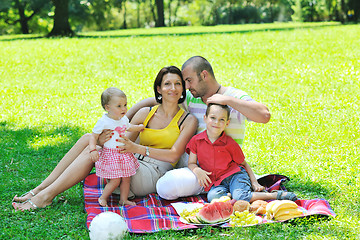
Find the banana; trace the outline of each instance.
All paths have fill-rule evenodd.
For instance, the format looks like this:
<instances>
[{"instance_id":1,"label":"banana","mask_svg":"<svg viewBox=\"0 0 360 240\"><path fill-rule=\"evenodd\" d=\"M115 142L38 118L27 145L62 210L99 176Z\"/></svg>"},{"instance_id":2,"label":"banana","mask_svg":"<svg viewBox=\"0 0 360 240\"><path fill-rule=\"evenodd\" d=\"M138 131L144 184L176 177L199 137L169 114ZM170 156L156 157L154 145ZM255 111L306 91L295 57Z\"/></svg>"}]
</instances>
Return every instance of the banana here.
<instances>
[{"instance_id":1,"label":"banana","mask_svg":"<svg viewBox=\"0 0 360 240\"><path fill-rule=\"evenodd\" d=\"M288 200L279 200L278 202L274 204L271 208L271 212L273 215L277 215L277 212L282 209L297 209L298 207L298 206L295 202Z\"/></svg>"},{"instance_id":2,"label":"banana","mask_svg":"<svg viewBox=\"0 0 360 240\"><path fill-rule=\"evenodd\" d=\"M275 204L281 200L275 200L270 202L269 202L266 207L266 212L268 213L272 213L272 211L271 210L274 205Z\"/></svg>"},{"instance_id":3,"label":"banana","mask_svg":"<svg viewBox=\"0 0 360 240\"><path fill-rule=\"evenodd\" d=\"M303 215L302 211L300 209L296 208L297 209L282 209L278 211L275 215L275 219L278 220L276 219L283 218L285 216L292 216L294 217Z\"/></svg>"},{"instance_id":4,"label":"banana","mask_svg":"<svg viewBox=\"0 0 360 240\"><path fill-rule=\"evenodd\" d=\"M303 215L302 211L299 209L283 209L279 211L278 212L275 216L275 220L278 221L287 220L293 218L298 217Z\"/></svg>"}]
</instances>

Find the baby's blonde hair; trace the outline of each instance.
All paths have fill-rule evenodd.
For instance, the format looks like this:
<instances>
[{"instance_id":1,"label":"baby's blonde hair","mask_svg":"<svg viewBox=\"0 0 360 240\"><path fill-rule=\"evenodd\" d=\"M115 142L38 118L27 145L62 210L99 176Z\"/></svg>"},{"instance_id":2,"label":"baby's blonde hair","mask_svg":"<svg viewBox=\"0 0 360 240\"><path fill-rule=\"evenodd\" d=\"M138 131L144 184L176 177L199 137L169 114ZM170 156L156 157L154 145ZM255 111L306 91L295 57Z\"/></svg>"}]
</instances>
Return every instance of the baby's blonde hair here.
<instances>
[{"instance_id":1,"label":"baby's blonde hair","mask_svg":"<svg viewBox=\"0 0 360 240\"><path fill-rule=\"evenodd\" d=\"M125 93L121 90L115 87L109 87L111 88L107 88L101 95L101 104L102 106L106 111L105 107L110 101L112 97L116 96L118 97L122 97L126 98L126 97Z\"/></svg>"}]
</instances>

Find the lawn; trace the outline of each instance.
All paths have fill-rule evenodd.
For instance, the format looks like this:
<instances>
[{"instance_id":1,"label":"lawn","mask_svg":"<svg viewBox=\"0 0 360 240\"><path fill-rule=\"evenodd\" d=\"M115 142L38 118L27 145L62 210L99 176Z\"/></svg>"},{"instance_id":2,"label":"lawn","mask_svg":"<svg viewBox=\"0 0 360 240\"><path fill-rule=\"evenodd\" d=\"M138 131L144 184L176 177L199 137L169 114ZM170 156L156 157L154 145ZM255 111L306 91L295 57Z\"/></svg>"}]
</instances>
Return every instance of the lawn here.
<instances>
[{"instance_id":1,"label":"lawn","mask_svg":"<svg viewBox=\"0 0 360 240\"><path fill-rule=\"evenodd\" d=\"M360 25L340 25L335 23L313 24L283 24L223 26L198 28L147 29L94 33L88 33L79 38L47 39L36 35L24 36L0 36L0 143L2 147L0 166L1 189L0 202L2 206L0 226L0 239L88 239L88 233L85 224L86 216L83 209L82 188L79 184L55 198L51 207L34 212L14 213L11 204L12 197L35 187L47 176L61 158L82 134L89 132L103 112L99 101L101 92L107 87L114 86L121 88L127 94L130 107L141 99L153 96L152 84L158 71L165 65L180 65L192 55L202 55L210 61L219 82L223 85L236 87L245 91L256 100L265 104L270 108L272 118L268 124L248 123L246 137L243 149L250 164L257 174L276 173L291 177L286 187L303 199L325 198L338 216L329 220L309 220L291 224L276 224L234 229L207 228L187 231L169 231L143 235L128 235L128 239L342 239L358 239L360 230L360 176L359 171L360 157L360 106Z\"/></svg>"}]
</instances>

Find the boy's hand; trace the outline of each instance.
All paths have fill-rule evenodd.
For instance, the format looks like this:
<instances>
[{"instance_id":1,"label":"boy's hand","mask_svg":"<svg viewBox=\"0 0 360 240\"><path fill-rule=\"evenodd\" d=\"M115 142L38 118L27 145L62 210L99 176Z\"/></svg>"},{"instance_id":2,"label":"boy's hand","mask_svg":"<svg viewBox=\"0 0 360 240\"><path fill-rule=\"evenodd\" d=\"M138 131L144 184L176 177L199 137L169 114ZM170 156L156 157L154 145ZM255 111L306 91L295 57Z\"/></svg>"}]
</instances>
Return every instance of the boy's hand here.
<instances>
[{"instance_id":1,"label":"boy's hand","mask_svg":"<svg viewBox=\"0 0 360 240\"><path fill-rule=\"evenodd\" d=\"M94 151L90 153L90 157L92 161L93 163L94 161L94 163L98 161L99 157L99 155L98 151Z\"/></svg>"},{"instance_id":2,"label":"boy's hand","mask_svg":"<svg viewBox=\"0 0 360 240\"><path fill-rule=\"evenodd\" d=\"M254 192L260 192L266 189L265 188L265 187L261 185L256 181L257 182L252 183L252 187Z\"/></svg>"},{"instance_id":3,"label":"boy's hand","mask_svg":"<svg viewBox=\"0 0 360 240\"><path fill-rule=\"evenodd\" d=\"M207 172L200 168L201 167L196 167L193 171L197 178L198 178L198 183L199 181L200 186L205 187L207 187L211 182L211 181L208 175L210 175L213 173L211 172Z\"/></svg>"}]
</instances>

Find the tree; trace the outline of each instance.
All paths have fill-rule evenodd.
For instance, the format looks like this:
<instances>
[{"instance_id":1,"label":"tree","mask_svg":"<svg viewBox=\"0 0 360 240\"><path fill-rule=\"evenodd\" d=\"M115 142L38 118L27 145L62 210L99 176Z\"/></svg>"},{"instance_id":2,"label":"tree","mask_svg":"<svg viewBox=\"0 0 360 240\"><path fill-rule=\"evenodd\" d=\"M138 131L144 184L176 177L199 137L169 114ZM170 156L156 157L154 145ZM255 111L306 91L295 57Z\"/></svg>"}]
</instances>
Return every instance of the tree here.
<instances>
[{"instance_id":1,"label":"tree","mask_svg":"<svg viewBox=\"0 0 360 240\"><path fill-rule=\"evenodd\" d=\"M48 37L59 36L74 36L75 34L73 30L71 28L69 22L69 0L52 0L54 7L55 5L54 22L53 27L51 31L48 35Z\"/></svg>"},{"instance_id":2,"label":"tree","mask_svg":"<svg viewBox=\"0 0 360 240\"><path fill-rule=\"evenodd\" d=\"M157 9L157 17L155 25L157 27L165 27L164 10L164 0L155 0L155 2Z\"/></svg>"},{"instance_id":3,"label":"tree","mask_svg":"<svg viewBox=\"0 0 360 240\"><path fill-rule=\"evenodd\" d=\"M2 10L6 10L8 11L11 9L18 13L15 18L9 14L6 15L4 20L7 24L12 25L19 23L21 27L21 32L24 34L29 34L30 32L29 26L29 22L34 16L38 14L43 10L48 11L49 9L49 0L4 0L1 4L1 6Z\"/></svg>"}]
</instances>

